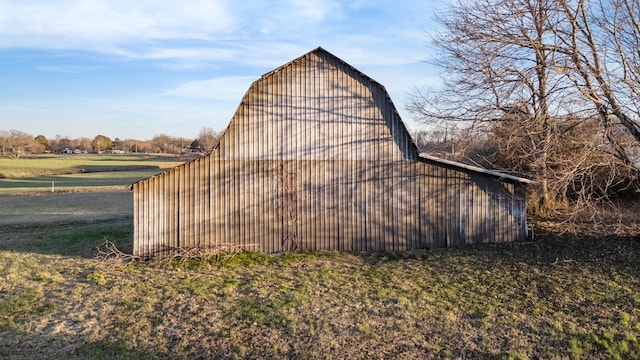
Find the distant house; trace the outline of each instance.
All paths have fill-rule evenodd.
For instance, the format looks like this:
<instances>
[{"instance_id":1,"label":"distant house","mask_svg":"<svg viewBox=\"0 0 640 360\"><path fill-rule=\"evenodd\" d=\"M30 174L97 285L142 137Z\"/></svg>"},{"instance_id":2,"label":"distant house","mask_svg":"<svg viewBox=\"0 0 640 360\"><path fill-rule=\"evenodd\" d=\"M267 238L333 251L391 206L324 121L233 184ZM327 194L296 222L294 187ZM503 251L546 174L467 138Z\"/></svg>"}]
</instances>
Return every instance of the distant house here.
<instances>
[{"instance_id":1,"label":"distant house","mask_svg":"<svg viewBox=\"0 0 640 360\"><path fill-rule=\"evenodd\" d=\"M416 147L383 86L322 48L318 48L264 75L251 85L216 147L207 155L134 184L134 254L142 256L163 256L179 248L212 248L228 246L270 253L299 250L399 251L471 244L506 242L525 239L527 232L525 187L529 180L429 156L420 156Z\"/></svg>"},{"instance_id":2,"label":"distant house","mask_svg":"<svg viewBox=\"0 0 640 360\"><path fill-rule=\"evenodd\" d=\"M75 149L64 148L60 153L63 154L86 154L87 152L86 150L77 148Z\"/></svg>"},{"instance_id":3,"label":"distant house","mask_svg":"<svg viewBox=\"0 0 640 360\"><path fill-rule=\"evenodd\" d=\"M183 154L188 153L202 153L205 151L200 147L196 147L190 146L192 147L185 147L181 150Z\"/></svg>"}]
</instances>

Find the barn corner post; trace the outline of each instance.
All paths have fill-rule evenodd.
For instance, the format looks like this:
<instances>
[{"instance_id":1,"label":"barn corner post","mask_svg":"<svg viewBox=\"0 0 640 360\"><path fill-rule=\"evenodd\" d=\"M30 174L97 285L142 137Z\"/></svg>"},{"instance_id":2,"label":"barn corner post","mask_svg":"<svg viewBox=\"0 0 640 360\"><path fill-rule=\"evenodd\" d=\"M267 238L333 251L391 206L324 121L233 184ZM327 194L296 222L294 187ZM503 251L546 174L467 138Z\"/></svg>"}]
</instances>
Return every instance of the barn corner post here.
<instances>
[{"instance_id":1,"label":"barn corner post","mask_svg":"<svg viewBox=\"0 0 640 360\"><path fill-rule=\"evenodd\" d=\"M263 75L251 85L214 150L197 163L188 163L134 184L134 251L141 255L172 247L202 246L207 247L222 246L258 249L266 253L307 250L402 251L412 249L515 240L526 233L526 199L521 196L527 180L419 153L385 88L374 80L322 48L318 48ZM505 182L513 183L511 200L501 199L500 192L506 188Z\"/></svg>"},{"instance_id":2,"label":"barn corner post","mask_svg":"<svg viewBox=\"0 0 640 360\"><path fill-rule=\"evenodd\" d=\"M132 184L130 188L132 190L133 204L133 238L132 251L134 256L139 256L143 253L139 247L140 245L140 228L139 221L141 201L139 198L139 194L137 190L138 184Z\"/></svg>"}]
</instances>

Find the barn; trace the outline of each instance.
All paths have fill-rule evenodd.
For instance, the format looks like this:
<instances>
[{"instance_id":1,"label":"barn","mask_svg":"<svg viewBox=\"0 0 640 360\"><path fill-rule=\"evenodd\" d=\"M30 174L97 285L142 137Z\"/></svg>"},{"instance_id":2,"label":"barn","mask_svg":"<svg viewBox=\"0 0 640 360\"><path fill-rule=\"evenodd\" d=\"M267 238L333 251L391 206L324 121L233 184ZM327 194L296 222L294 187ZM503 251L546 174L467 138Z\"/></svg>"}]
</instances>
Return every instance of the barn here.
<instances>
[{"instance_id":1,"label":"barn","mask_svg":"<svg viewBox=\"0 0 640 360\"><path fill-rule=\"evenodd\" d=\"M398 251L523 240L527 234L527 221L525 188L529 180L426 155L420 155L388 94L383 86L322 48L318 48L264 75L250 86L219 142L209 154L133 184L134 210L134 254L143 257L162 257L181 249L204 249L231 248L273 253L288 251L340 250L353 251Z\"/></svg>"}]
</instances>

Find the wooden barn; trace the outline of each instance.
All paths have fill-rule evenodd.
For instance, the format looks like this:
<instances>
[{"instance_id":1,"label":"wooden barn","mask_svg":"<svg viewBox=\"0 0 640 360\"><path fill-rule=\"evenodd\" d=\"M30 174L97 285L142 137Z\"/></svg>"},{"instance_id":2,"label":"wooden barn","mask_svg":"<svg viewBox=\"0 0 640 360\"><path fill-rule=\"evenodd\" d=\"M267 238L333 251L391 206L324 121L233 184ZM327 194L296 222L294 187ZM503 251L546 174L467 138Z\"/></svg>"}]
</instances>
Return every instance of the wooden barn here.
<instances>
[{"instance_id":1,"label":"wooden barn","mask_svg":"<svg viewBox=\"0 0 640 360\"><path fill-rule=\"evenodd\" d=\"M397 251L454 246L465 244L506 242L525 239L527 232L525 187L529 180L429 156L421 156L383 86L322 48L318 48L264 75L250 86L217 146L207 155L132 185L134 200L134 255L160 258L178 249L231 247L270 253L300 250Z\"/></svg>"}]
</instances>

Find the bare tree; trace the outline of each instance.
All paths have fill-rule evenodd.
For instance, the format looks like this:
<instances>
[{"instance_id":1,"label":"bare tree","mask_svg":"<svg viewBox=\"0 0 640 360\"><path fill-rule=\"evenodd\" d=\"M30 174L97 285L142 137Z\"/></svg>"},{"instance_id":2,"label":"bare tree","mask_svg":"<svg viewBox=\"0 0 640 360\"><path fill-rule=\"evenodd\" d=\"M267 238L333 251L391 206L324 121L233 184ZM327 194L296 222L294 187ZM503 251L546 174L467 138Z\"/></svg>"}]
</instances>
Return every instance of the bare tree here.
<instances>
[{"instance_id":1,"label":"bare tree","mask_svg":"<svg viewBox=\"0 0 640 360\"><path fill-rule=\"evenodd\" d=\"M507 140L519 139L517 153L512 149L518 162L505 166L507 171L534 173L540 183L542 206L547 207L558 201L554 197L556 193L548 184L552 177L549 158L556 144L557 114L564 112L564 101L559 101L564 79L553 72L549 65L555 55L554 50L557 41L555 27L559 20L554 0L482 0L473 2L459 1L436 20L445 28L433 41L442 56L434 62L444 70L444 90L431 94L417 93L409 109L423 116L426 121L464 121L474 132L505 133L504 122L508 121L510 128Z\"/></svg>"},{"instance_id":2,"label":"bare tree","mask_svg":"<svg viewBox=\"0 0 640 360\"><path fill-rule=\"evenodd\" d=\"M92 149L94 142L92 139L86 137L82 137L80 138L74 139L72 142L74 149L77 149L84 153L88 152Z\"/></svg>"},{"instance_id":3,"label":"bare tree","mask_svg":"<svg viewBox=\"0 0 640 360\"><path fill-rule=\"evenodd\" d=\"M27 154L43 152L44 148L41 144L36 141L34 137L26 133L16 130L11 130L0 133L0 140L2 143L3 154L8 154L11 158L17 159Z\"/></svg>"},{"instance_id":4,"label":"bare tree","mask_svg":"<svg viewBox=\"0 0 640 360\"><path fill-rule=\"evenodd\" d=\"M150 142L152 152L178 154L182 152L185 147L191 144L191 140L186 139L178 137L173 137L165 134L161 134L155 136Z\"/></svg>"},{"instance_id":5,"label":"bare tree","mask_svg":"<svg viewBox=\"0 0 640 360\"><path fill-rule=\"evenodd\" d=\"M143 153L151 151L151 146L149 141L140 140L136 139L126 139L122 141L123 145L123 150L128 151L134 153Z\"/></svg>"},{"instance_id":6,"label":"bare tree","mask_svg":"<svg viewBox=\"0 0 640 360\"><path fill-rule=\"evenodd\" d=\"M629 135L640 140L640 129L634 121L638 113L629 114L629 107L640 103L633 101L626 105L638 89L633 64L640 64L624 54L635 46L632 57L638 57L638 36L628 24L637 24L635 18L619 15L638 11L637 0L613 0L613 8L606 2L586 3L587 0L492 0L466 1L460 0L435 19L443 26L444 31L436 35L433 42L441 54L434 63L443 69L443 88L434 92L417 92L408 108L431 124L461 123L479 139L487 139L467 157L507 171L535 177L539 185L534 195L536 207L543 213L556 210L567 211L569 202L583 204L605 195L612 189L624 188L637 179L628 152ZM626 133L616 128L615 124L623 124ZM628 87L623 96L620 87Z\"/></svg>"},{"instance_id":7,"label":"bare tree","mask_svg":"<svg viewBox=\"0 0 640 360\"><path fill-rule=\"evenodd\" d=\"M196 140L199 146L206 152L210 152L218 142L221 136L221 133L214 131L213 128L207 127L203 127L199 132L198 136Z\"/></svg>"},{"instance_id":8,"label":"bare tree","mask_svg":"<svg viewBox=\"0 0 640 360\"><path fill-rule=\"evenodd\" d=\"M64 136L58 134L54 139L50 141L50 147L52 151L56 152L60 152L66 149L71 149L75 146L74 145L73 141L68 137L62 137Z\"/></svg>"},{"instance_id":9,"label":"bare tree","mask_svg":"<svg viewBox=\"0 0 640 360\"><path fill-rule=\"evenodd\" d=\"M640 141L640 52L640 0L580 1L557 0L567 21L557 30L562 42L558 52L566 56L555 64L555 69L566 76L583 96L593 104L605 130L605 134L617 156L627 164L633 165L633 160L629 158L627 150L612 133L612 128L617 124L621 124L636 141Z\"/></svg>"}]
</instances>

